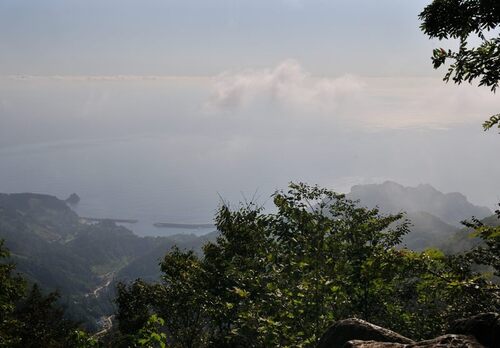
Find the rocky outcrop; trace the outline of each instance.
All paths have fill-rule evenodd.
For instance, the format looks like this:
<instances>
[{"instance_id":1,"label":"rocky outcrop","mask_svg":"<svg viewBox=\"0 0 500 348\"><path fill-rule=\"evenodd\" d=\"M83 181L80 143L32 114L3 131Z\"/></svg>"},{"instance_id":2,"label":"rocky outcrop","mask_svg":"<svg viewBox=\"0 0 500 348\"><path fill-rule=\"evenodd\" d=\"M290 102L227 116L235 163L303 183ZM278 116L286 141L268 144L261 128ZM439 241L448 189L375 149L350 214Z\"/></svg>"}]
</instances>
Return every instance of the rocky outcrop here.
<instances>
[{"instance_id":1,"label":"rocky outcrop","mask_svg":"<svg viewBox=\"0 0 500 348\"><path fill-rule=\"evenodd\" d=\"M458 334L469 335L473 336L483 345L493 348L500 347L500 315L497 313L482 313L469 318L456 321L452 326L450 332Z\"/></svg>"},{"instance_id":2,"label":"rocky outcrop","mask_svg":"<svg viewBox=\"0 0 500 348\"><path fill-rule=\"evenodd\" d=\"M348 319L339 321L334 324L325 332L316 348L429 348L433 347L444 348L500 348L500 315L497 313L483 313L472 317L455 322L448 334L433 339L417 342L411 340L394 332L359 319Z\"/></svg>"},{"instance_id":3,"label":"rocky outcrop","mask_svg":"<svg viewBox=\"0 0 500 348\"><path fill-rule=\"evenodd\" d=\"M325 333L322 337L317 347L318 348L342 348L348 341L355 340L386 342L410 344L415 342L392 331L372 324L360 319L353 318L351 319L341 320L332 325Z\"/></svg>"},{"instance_id":4,"label":"rocky outcrop","mask_svg":"<svg viewBox=\"0 0 500 348\"><path fill-rule=\"evenodd\" d=\"M76 193L72 193L65 201L67 203L71 205L75 205L79 203L80 202L80 198Z\"/></svg>"},{"instance_id":5,"label":"rocky outcrop","mask_svg":"<svg viewBox=\"0 0 500 348\"><path fill-rule=\"evenodd\" d=\"M470 336L449 334L432 339L410 344L393 343L383 342L369 341L355 340L347 342L343 347L346 348L485 348L476 339Z\"/></svg>"},{"instance_id":6,"label":"rocky outcrop","mask_svg":"<svg viewBox=\"0 0 500 348\"><path fill-rule=\"evenodd\" d=\"M356 340L352 340L347 342L343 345L343 348L402 348L407 347L407 345L400 343L382 342L370 341Z\"/></svg>"}]
</instances>

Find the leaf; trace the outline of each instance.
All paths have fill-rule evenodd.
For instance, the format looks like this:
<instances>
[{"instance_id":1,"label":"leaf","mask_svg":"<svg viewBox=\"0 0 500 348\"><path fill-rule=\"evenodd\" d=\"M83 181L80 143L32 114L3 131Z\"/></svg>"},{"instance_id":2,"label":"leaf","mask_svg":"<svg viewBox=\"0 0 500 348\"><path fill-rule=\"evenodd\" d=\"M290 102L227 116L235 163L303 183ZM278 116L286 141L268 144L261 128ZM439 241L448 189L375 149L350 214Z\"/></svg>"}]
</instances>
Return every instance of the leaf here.
<instances>
[{"instance_id":1,"label":"leaf","mask_svg":"<svg viewBox=\"0 0 500 348\"><path fill-rule=\"evenodd\" d=\"M249 292L243 289L236 287L234 287L233 290L237 295L243 298L244 298L248 297L249 293Z\"/></svg>"}]
</instances>

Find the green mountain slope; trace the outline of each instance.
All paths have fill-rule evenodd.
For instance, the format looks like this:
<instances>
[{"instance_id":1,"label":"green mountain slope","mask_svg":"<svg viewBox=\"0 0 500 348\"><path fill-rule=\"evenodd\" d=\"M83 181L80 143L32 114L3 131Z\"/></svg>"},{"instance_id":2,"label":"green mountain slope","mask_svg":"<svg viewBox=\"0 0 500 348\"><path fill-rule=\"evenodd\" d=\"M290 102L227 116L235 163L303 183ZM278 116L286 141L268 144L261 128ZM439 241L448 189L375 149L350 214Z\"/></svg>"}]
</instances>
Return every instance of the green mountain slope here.
<instances>
[{"instance_id":1,"label":"green mountain slope","mask_svg":"<svg viewBox=\"0 0 500 348\"><path fill-rule=\"evenodd\" d=\"M412 212L407 214L407 218L411 221L410 232L403 237L402 244L415 251L422 251L430 247L435 247L447 243L459 230L459 228L448 224L442 221L442 220L435 216L426 212Z\"/></svg>"},{"instance_id":2,"label":"green mountain slope","mask_svg":"<svg viewBox=\"0 0 500 348\"><path fill-rule=\"evenodd\" d=\"M98 322L100 318L111 314L113 310L114 283L119 280L126 280L144 277L152 280L159 275L158 261L175 244L182 248L193 248L199 250L206 239L194 236L153 237L139 237L127 229L112 222L106 221L90 224L85 222L61 200L49 195L22 193L24 194L0 194L0 239L5 239L6 245L10 250L17 270L31 282L37 283L46 291L58 290L61 294L61 300L68 308L68 312L74 319L82 321L91 329L98 329Z\"/></svg>"}]
</instances>

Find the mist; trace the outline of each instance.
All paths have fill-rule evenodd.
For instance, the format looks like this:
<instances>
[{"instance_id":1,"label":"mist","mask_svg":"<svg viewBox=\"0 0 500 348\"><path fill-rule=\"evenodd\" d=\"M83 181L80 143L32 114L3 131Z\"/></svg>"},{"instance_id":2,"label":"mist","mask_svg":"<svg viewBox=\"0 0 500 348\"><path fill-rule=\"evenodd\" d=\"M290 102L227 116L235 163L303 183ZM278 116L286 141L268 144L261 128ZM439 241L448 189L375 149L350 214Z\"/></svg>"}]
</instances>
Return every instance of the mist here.
<instances>
[{"instance_id":1,"label":"mist","mask_svg":"<svg viewBox=\"0 0 500 348\"><path fill-rule=\"evenodd\" d=\"M126 76L8 77L1 80L0 173L0 192L37 192L53 194L63 198L76 191L83 199L78 212L89 216L139 218L149 221L169 220L202 223L211 221L221 200L234 203L254 198L264 205L269 204L269 196L276 190L285 188L290 181L301 181L345 192L354 184L375 183L391 180L407 185L429 183L444 192L462 192L474 203L493 208L499 198L493 189L500 174L500 163L493 161L496 135L480 132L480 120L494 110L496 99L487 91L478 91L475 87L448 88L439 81L426 78L401 79L397 78L366 78L359 76L315 77L297 61L288 60L267 69L247 69L236 72L226 72L210 77Z\"/></svg>"}]
</instances>

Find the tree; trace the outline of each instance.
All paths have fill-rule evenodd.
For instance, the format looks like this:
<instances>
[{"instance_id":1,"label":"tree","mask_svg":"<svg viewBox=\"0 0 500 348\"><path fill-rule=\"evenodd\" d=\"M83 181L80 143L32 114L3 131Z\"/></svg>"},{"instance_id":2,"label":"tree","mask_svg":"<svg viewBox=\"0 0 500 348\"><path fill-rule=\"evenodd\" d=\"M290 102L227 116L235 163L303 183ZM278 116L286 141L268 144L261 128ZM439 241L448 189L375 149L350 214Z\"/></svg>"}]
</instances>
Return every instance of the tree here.
<instances>
[{"instance_id":1,"label":"tree","mask_svg":"<svg viewBox=\"0 0 500 348\"><path fill-rule=\"evenodd\" d=\"M55 292L44 295L35 283L29 293L25 295L26 283L20 275L13 274L15 266L4 261L9 257L9 252L4 246L4 241L0 239L0 347L20 347L24 348L35 347L76 347L83 348L95 346L96 342L85 333L77 328L77 324L65 317L64 309L57 304L59 295Z\"/></svg>"},{"instance_id":2,"label":"tree","mask_svg":"<svg viewBox=\"0 0 500 348\"><path fill-rule=\"evenodd\" d=\"M16 303L20 300L24 293L25 283L23 279L18 275L13 274L15 267L13 264L4 262L10 255L9 251L4 246L4 241L0 239L0 347L6 347L11 346L18 342L18 338L13 335L12 331L20 325L19 321L15 318L14 313L16 307Z\"/></svg>"},{"instance_id":3,"label":"tree","mask_svg":"<svg viewBox=\"0 0 500 348\"><path fill-rule=\"evenodd\" d=\"M152 315L148 320L144 327L140 329L138 334L135 340L135 346L141 347L154 348L165 348L167 344L167 337L165 333L159 332L164 324L164 320L156 315Z\"/></svg>"},{"instance_id":4,"label":"tree","mask_svg":"<svg viewBox=\"0 0 500 348\"><path fill-rule=\"evenodd\" d=\"M150 316L150 301L148 300L148 296L151 292L151 286L141 280L137 280L133 284L129 285L120 282L117 285L117 296L115 301L118 307L116 317L119 323L119 328L122 333L127 335L136 333L140 329L145 326Z\"/></svg>"},{"instance_id":5,"label":"tree","mask_svg":"<svg viewBox=\"0 0 500 348\"><path fill-rule=\"evenodd\" d=\"M150 290L140 295L152 313L165 320L157 334L166 333L167 342L174 347L314 347L325 330L333 321L355 316L398 331L413 338L429 338L442 333L453 320L476 312L498 310L499 306L497 286L471 270L472 258L446 256L437 250L418 253L398 248L401 238L409 229L402 215L381 215L377 209L367 209L341 195L328 190L301 184L291 184L289 191L274 194L275 213L267 214L251 203L234 210L222 205L216 217L216 225L220 234L216 241L205 245L202 258L189 251L182 251L175 248L166 255L161 264L163 278L161 284L150 284ZM116 302L127 306L126 296Z\"/></svg>"},{"instance_id":6,"label":"tree","mask_svg":"<svg viewBox=\"0 0 500 348\"><path fill-rule=\"evenodd\" d=\"M15 312L16 319L21 323L14 332L20 340L18 347L64 347L71 346L72 340L75 338L73 334L77 329L77 324L65 317L64 309L57 304L59 297L58 292L52 292L46 295L43 294L38 286L34 284L29 293L18 305Z\"/></svg>"},{"instance_id":7,"label":"tree","mask_svg":"<svg viewBox=\"0 0 500 348\"><path fill-rule=\"evenodd\" d=\"M447 83L451 78L457 84L464 82L470 82L479 78L479 86L489 86L494 93L498 87L500 79L500 35L497 30L500 25L500 2L496 0L435 0L420 13L419 17L422 21L421 30L430 37L444 40L455 39L459 41L458 51L447 50L440 48L434 50L432 60L435 69L439 68L449 60L452 60L444 79ZM488 130L496 125L500 128L500 114L492 116L483 123L484 130ZM475 42L479 39L479 43L476 47L469 45L471 41Z\"/></svg>"},{"instance_id":8,"label":"tree","mask_svg":"<svg viewBox=\"0 0 500 348\"><path fill-rule=\"evenodd\" d=\"M159 315L164 321L168 338L176 342L177 346L184 348L193 348L202 346L205 342L205 333L208 326L207 320L209 316L206 309L210 306L210 300L207 296L204 278L205 271L200 260L193 251L182 251L175 247L165 257L160 264L163 273L162 283L153 287L154 298L153 305Z\"/></svg>"},{"instance_id":9,"label":"tree","mask_svg":"<svg viewBox=\"0 0 500 348\"><path fill-rule=\"evenodd\" d=\"M485 224L477 219L473 219L471 222L465 221L462 223L466 226L474 229L473 236L480 237L483 243L467 252L467 256L471 258L476 264L487 266L492 268L495 276L500 277L500 225L494 226L485 225ZM499 221L500 219L500 208L495 213Z\"/></svg>"},{"instance_id":10,"label":"tree","mask_svg":"<svg viewBox=\"0 0 500 348\"><path fill-rule=\"evenodd\" d=\"M128 347L133 346L139 334L140 330L147 326L150 317L152 312L151 307L151 294L152 286L139 279L130 284L119 282L116 287L116 294L115 302L117 306L116 318L118 322L118 332L113 332L105 338L110 341L110 345L116 347Z\"/></svg>"}]
</instances>

